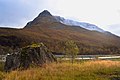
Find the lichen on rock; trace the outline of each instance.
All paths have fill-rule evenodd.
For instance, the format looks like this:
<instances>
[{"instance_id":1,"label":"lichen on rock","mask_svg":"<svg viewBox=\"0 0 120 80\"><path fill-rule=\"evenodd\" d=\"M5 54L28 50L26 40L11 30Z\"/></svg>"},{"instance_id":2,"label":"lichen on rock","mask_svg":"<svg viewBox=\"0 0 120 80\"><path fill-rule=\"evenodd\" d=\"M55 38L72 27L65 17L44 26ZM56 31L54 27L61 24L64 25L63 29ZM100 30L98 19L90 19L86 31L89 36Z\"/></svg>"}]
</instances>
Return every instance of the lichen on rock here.
<instances>
[{"instance_id":1,"label":"lichen on rock","mask_svg":"<svg viewBox=\"0 0 120 80\"><path fill-rule=\"evenodd\" d=\"M12 54L7 56L5 64L5 70L7 71L14 70L18 68L26 69L30 67L31 64L42 66L43 64L50 63L56 61L57 61L53 54L52 53L43 43L38 43L40 44L35 44L29 45L25 47L22 48L21 51L16 54Z\"/></svg>"}]
</instances>

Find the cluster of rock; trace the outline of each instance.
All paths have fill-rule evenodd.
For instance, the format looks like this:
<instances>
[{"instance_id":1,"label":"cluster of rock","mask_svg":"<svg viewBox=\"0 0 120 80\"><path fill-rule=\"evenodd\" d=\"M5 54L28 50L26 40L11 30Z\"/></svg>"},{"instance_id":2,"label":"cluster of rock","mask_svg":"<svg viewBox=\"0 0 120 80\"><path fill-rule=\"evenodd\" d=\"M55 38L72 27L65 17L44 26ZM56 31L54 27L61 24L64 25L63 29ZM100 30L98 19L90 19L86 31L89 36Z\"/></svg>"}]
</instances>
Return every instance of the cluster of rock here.
<instances>
[{"instance_id":1,"label":"cluster of rock","mask_svg":"<svg viewBox=\"0 0 120 80\"><path fill-rule=\"evenodd\" d=\"M20 51L15 54L8 55L6 59L5 65L4 69L5 67L5 71L9 71L14 70L19 68L26 69L30 67L32 65L37 65L42 66L43 64L52 62L57 61L53 54L51 54L53 53L49 51L46 46L45 47L43 43L39 43L41 44L36 44L30 45L21 49L21 51Z\"/></svg>"}]
</instances>

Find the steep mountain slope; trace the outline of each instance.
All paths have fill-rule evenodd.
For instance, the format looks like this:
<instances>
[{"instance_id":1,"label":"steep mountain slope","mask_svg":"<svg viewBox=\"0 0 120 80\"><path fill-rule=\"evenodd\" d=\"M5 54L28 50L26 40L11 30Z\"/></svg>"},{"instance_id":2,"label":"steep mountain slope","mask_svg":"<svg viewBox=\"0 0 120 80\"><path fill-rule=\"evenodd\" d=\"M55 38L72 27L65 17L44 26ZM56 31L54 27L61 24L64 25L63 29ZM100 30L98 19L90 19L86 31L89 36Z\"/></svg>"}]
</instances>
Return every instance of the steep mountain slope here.
<instances>
[{"instance_id":1,"label":"steep mountain slope","mask_svg":"<svg viewBox=\"0 0 120 80\"><path fill-rule=\"evenodd\" d=\"M1 28L0 31L0 44L2 47L6 47L6 46L10 48L12 47L14 48L18 47L22 47L31 43L38 42L43 42L50 50L54 52L61 53L63 52L63 45L64 41L68 40L72 40L76 42L79 47L80 51L80 54L118 54L120 51L120 37L117 36L107 32L101 32L88 30L83 28L79 26L73 26L64 24L60 22L46 10L41 13L32 21L28 23L27 24L24 29L7 29Z\"/></svg>"}]
</instances>

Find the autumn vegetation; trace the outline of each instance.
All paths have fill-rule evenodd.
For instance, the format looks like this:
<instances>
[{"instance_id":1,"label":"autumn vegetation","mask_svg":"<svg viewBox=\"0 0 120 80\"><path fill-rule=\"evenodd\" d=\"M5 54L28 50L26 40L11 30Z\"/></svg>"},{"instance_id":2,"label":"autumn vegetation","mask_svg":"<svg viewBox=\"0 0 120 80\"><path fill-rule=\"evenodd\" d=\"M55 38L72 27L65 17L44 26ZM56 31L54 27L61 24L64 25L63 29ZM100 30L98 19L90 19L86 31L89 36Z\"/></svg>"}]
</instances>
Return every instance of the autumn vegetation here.
<instances>
[{"instance_id":1,"label":"autumn vegetation","mask_svg":"<svg viewBox=\"0 0 120 80\"><path fill-rule=\"evenodd\" d=\"M74 41L66 41L64 44L63 48L64 47L63 53L64 51L65 55L66 55L71 58L71 62L73 63L76 57L79 52L79 48L78 47Z\"/></svg>"},{"instance_id":2,"label":"autumn vegetation","mask_svg":"<svg viewBox=\"0 0 120 80\"><path fill-rule=\"evenodd\" d=\"M32 52L34 56L37 50L40 55L43 51L40 52L41 48L36 48L41 46L38 45L40 43L49 49L48 51L53 55L52 53L57 54L64 54L65 56L69 56L71 59L71 61L62 61L58 59L58 62L45 63L41 65L34 65L28 64L30 65L26 68L20 69L21 67L13 69L9 71L4 72L4 63L0 63L0 80L120 80L120 63L117 59L117 61L103 60L91 60L83 61L81 60L75 61L75 58L78 54L83 55L81 54L88 55L101 55L99 54L105 55L109 54L111 55L120 54L120 37L108 32L101 33L101 32L87 30L78 26L72 26L66 25L56 21L52 15L48 16L40 15L31 22L28 23L25 27L20 29L6 28L0 28L0 55L3 54L12 54L18 52L19 52L19 50L23 49L23 52L20 54L23 55L18 58L12 59L12 64L19 59L21 59L19 60L25 64L21 65L26 65L31 59L30 63L34 63L39 60L40 60L40 56L39 58L37 54L36 56L37 58L29 56ZM44 57L49 57L47 56L41 56ZM37 44L33 44L35 43L39 43ZM46 50L45 48L45 52L47 52ZM16 63L20 64L17 62L16 62Z\"/></svg>"},{"instance_id":3,"label":"autumn vegetation","mask_svg":"<svg viewBox=\"0 0 120 80\"><path fill-rule=\"evenodd\" d=\"M102 60L104 61L94 61L80 62L76 62L73 64L72 64L68 62L64 62L56 64L57 63L48 64L44 65L41 67L32 67L26 70L20 71L18 70L6 73L7 72L0 72L0 79L3 80L52 80L50 79L55 80L119 80L120 78L120 73L119 75L120 69L120 62L118 61L106 61Z\"/></svg>"},{"instance_id":4,"label":"autumn vegetation","mask_svg":"<svg viewBox=\"0 0 120 80\"><path fill-rule=\"evenodd\" d=\"M71 56L72 60L72 64L71 61L59 61L58 59L58 62L48 63L46 65L46 63L41 66L37 66L31 65L30 66L28 69L22 70L20 69L14 70L10 72L5 72L1 69L3 69L2 65L5 65L2 63L0 67L1 68L0 75L0 79L3 80L119 80L120 78L120 62L115 60L116 61L104 60L86 60L88 61L81 60L75 61L74 59L76 55L77 55L79 50L78 47L74 41L66 41L64 44L64 45L63 49L67 56ZM39 47L39 45L37 44L32 44L31 47ZM42 43L41 43L42 45L44 44ZM73 62L74 60L74 64Z\"/></svg>"},{"instance_id":5,"label":"autumn vegetation","mask_svg":"<svg viewBox=\"0 0 120 80\"><path fill-rule=\"evenodd\" d=\"M116 36L114 36L110 34L105 34L93 31L88 31L84 29L77 27L71 28L73 27L62 25L64 24L57 23L53 23L55 24L44 24L40 26L34 26L30 28L20 29L0 29L0 49L4 50L2 51L7 51L4 53L8 53L10 49L14 49L23 47L28 45L34 42L37 43L42 42L53 52L59 53L63 53L62 51L63 45L64 47L63 43L68 40L72 40L73 41L78 45L80 55L81 54L105 54L103 55L110 54L119 54L120 52L120 47L119 42L120 44L120 38ZM48 27L48 25L55 26L59 26L57 27ZM60 26L64 26L62 28L58 27Z\"/></svg>"}]
</instances>

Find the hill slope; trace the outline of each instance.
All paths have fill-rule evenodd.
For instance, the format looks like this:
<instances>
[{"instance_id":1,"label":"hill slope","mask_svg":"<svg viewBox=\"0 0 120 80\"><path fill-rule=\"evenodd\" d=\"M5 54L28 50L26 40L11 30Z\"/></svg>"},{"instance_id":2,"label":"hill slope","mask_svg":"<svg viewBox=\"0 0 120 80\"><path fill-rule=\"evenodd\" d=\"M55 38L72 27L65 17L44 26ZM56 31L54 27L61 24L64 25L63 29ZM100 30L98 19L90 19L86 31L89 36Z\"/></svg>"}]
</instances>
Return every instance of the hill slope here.
<instances>
[{"instance_id":1,"label":"hill slope","mask_svg":"<svg viewBox=\"0 0 120 80\"><path fill-rule=\"evenodd\" d=\"M55 17L51 15L48 11L44 11L37 16L34 20L28 23L27 24L24 29L9 29L1 28L0 31L0 42L1 48L5 47L6 49L6 45L9 48L14 47L12 48L21 47L27 45L34 42L43 42L48 48L54 52L61 53L63 52L62 49L64 41L68 40L72 40L76 42L79 47L80 51L80 54L118 54L120 49L120 37L117 36L107 32L101 32L88 30L82 27L78 26L73 26L64 24L55 19Z\"/></svg>"}]
</instances>

